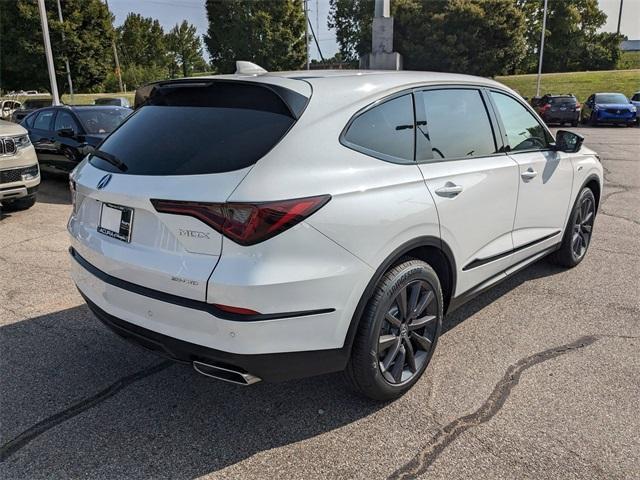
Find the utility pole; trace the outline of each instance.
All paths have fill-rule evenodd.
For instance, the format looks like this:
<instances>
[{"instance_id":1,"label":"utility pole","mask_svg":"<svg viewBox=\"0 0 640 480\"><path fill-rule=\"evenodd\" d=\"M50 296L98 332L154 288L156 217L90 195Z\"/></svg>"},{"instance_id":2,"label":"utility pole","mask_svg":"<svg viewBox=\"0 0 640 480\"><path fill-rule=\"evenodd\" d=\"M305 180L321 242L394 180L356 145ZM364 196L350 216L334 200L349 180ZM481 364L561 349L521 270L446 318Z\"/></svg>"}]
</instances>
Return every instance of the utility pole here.
<instances>
[{"instance_id":1,"label":"utility pole","mask_svg":"<svg viewBox=\"0 0 640 480\"><path fill-rule=\"evenodd\" d=\"M52 98L52 102L54 106L60 105L60 101L58 91L54 65L51 46L49 34L47 13L44 0L38 0L38 4L42 27L45 53L50 81Z\"/></svg>"},{"instance_id":2,"label":"utility pole","mask_svg":"<svg viewBox=\"0 0 640 480\"><path fill-rule=\"evenodd\" d=\"M66 68L67 78L69 86L71 101L72 105L74 102L74 94L72 81L69 63L68 58L66 54L64 59ZM60 1L61 0L57 0L57 5L59 21L63 24L64 23ZM63 28L62 33L62 39L64 45L65 43L64 24L62 27Z\"/></svg>"},{"instance_id":3,"label":"utility pole","mask_svg":"<svg viewBox=\"0 0 640 480\"><path fill-rule=\"evenodd\" d=\"M303 4L305 17L305 35L306 57L306 70L310 70L309 47L309 26L308 9L307 0L303 0Z\"/></svg>"},{"instance_id":4,"label":"utility pole","mask_svg":"<svg viewBox=\"0 0 640 480\"><path fill-rule=\"evenodd\" d=\"M124 91L119 60L117 50L115 39L115 31L112 40L112 44L115 62L116 74L118 78L119 83L119 87L120 93ZM108 0L105 0L105 4L110 14Z\"/></svg>"},{"instance_id":5,"label":"utility pole","mask_svg":"<svg viewBox=\"0 0 640 480\"><path fill-rule=\"evenodd\" d=\"M543 60L544 46L546 27L547 12L548 0L544 0L543 17L542 29L541 36L541 40L539 56L539 62L537 79L536 96L539 97L540 93L541 77Z\"/></svg>"},{"instance_id":6,"label":"utility pole","mask_svg":"<svg viewBox=\"0 0 640 480\"><path fill-rule=\"evenodd\" d=\"M621 27L621 23L623 7L623 0L620 0L620 4L618 21L617 28L617 34L620 34Z\"/></svg>"}]
</instances>

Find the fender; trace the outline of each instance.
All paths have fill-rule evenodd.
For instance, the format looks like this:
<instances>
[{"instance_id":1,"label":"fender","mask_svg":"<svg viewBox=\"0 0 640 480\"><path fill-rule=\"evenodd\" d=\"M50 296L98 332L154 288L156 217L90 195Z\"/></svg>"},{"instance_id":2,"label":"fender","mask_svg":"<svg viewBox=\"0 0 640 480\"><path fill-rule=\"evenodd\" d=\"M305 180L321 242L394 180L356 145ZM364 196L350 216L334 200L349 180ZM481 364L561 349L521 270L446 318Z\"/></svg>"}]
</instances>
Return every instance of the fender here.
<instances>
[{"instance_id":1,"label":"fender","mask_svg":"<svg viewBox=\"0 0 640 480\"><path fill-rule=\"evenodd\" d=\"M378 282L387 270L404 255L413 250L420 247L435 247L444 255L449 264L451 275L451 292L455 291L456 279L456 267L453 253L449 246L438 237L428 236L422 236L413 239L396 248L383 262L376 270L364 291L352 317L342 350L346 356L347 362L350 357L352 345L360 322L361 317L367 304L372 296ZM447 309L445 304L444 309L446 314Z\"/></svg>"}]
</instances>

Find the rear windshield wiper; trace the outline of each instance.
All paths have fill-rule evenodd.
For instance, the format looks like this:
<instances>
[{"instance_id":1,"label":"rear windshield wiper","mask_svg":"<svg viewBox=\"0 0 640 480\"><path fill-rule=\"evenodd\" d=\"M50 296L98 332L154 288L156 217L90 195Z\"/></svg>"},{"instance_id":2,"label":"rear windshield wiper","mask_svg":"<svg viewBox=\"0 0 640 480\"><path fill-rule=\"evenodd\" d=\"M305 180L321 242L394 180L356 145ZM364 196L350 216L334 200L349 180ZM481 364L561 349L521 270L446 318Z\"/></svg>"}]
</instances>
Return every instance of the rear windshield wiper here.
<instances>
[{"instance_id":1,"label":"rear windshield wiper","mask_svg":"<svg viewBox=\"0 0 640 480\"><path fill-rule=\"evenodd\" d=\"M127 165L113 155L95 148L90 154L108 162L120 170L124 172L128 170Z\"/></svg>"}]
</instances>

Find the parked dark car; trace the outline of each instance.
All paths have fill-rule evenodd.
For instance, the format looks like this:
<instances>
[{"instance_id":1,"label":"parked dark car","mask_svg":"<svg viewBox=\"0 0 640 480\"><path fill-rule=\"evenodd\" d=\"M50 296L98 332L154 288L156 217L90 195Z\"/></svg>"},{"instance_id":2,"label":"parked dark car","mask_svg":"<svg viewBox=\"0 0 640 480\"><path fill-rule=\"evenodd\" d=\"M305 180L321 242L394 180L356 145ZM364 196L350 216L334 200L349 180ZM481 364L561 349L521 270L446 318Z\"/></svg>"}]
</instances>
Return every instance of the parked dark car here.
<instances>
[{"instance_id":1,"label":"parked dark car","mask_svg":"<svg viewBox=\"0 0 640 480\"><path fill-rule=\"evenodd\" d=\"M546 124L551 124L556 123L561 125L567 123L573 126L577 126L580 119L581 106L577 99L574 95L570 94L557 95L553 94L547 94L531 104Z\"/></svg>"},{"instance_id":2,"label":"parked dark car","mask_svg":"<svg viewBox=\"0 0 640 480\"><path fill-rule=\"evenodd\" d=\"M49 97L45 98L28 98L23 102L21 107L13 112L11 116L10 121L16 123L20 123L31 113L38 109L52 106L53 102L52 98Z\"/></svg>"},{"instance_id":3,"label":"parked dark car","mask_svg":"<svg viewBox=\"0 0 640 480\"><path fill-rule=\"evenodd\" d=\"M41 168L66 172L70 171L132 112L129 108L106 106L60 106L42 109L34 112L25 118L22 124L28 131L31 141L35 148Z\"/></svg>"},{"instance_id":4,"label":"parked dark car","mask_svg":"<svg viewBox=\"0 0 640 480\"><path fill-rule=\"evenodd\" d=\"M604 123L634 125L637 117L637 109L624 94L618 93L597 93L590 96L584 105L582 113L582 122L594 125Z\"/></svg>"}]
</instances>

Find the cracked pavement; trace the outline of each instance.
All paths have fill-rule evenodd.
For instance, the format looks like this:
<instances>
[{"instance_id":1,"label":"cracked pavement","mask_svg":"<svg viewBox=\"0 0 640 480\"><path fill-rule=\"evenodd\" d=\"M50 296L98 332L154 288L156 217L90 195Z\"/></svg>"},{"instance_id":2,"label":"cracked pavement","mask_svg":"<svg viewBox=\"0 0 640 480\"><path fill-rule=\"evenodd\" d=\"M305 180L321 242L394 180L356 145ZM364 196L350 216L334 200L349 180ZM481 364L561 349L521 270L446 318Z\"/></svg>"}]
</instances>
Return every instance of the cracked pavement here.
<instances>
[{"instance_id":1,"label":"cracked pavement","mask_svg":"<svg viewBox=\"0 0 640 480\"><path fill-rule=\"evenodd\" d=\"M124 478L446 478L507 479L640 478L640 181L640 129L599 127L575 129L586 137L585 144L600 153L605 169L605 188L588 257L576 269L564 270L539 261L447 317L436 353L424 377L406 396L390 404L375 404L354 396L344 388L339 374L276 385L262 384L244 388L200 377L188 367L168 363L115 337L90 314L68 276L69 264L65 226L70 209L66 179L45 178L37 206L26 211L0 215L0 479L73 478L119 479Z\"/></svg>"}]
</instances>

